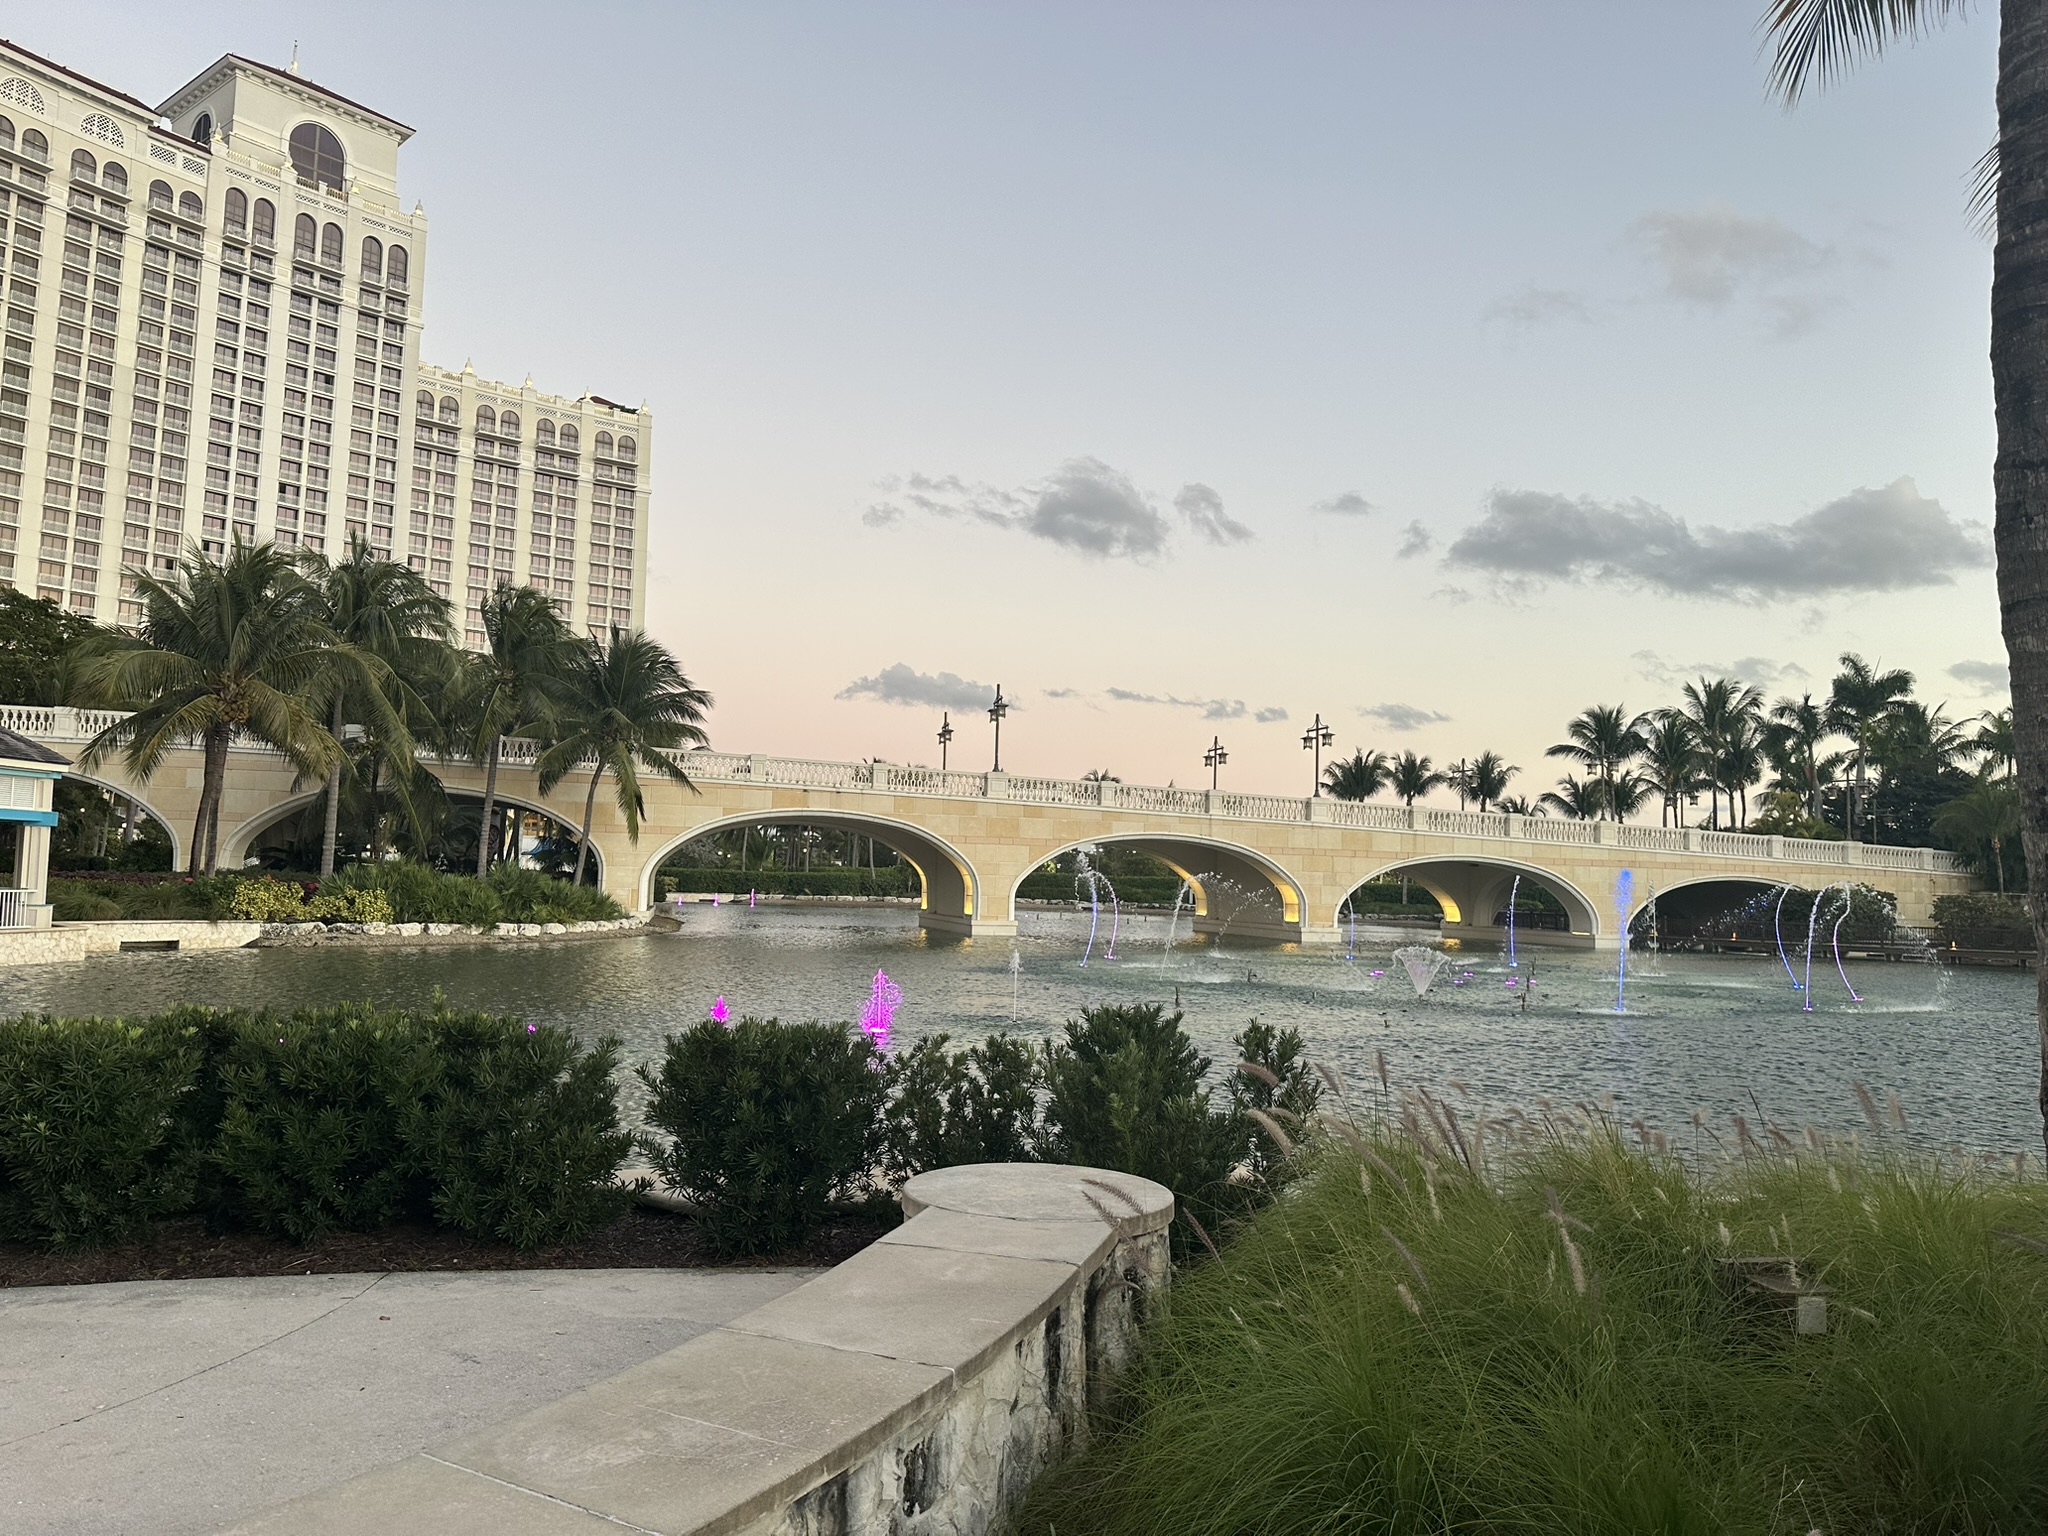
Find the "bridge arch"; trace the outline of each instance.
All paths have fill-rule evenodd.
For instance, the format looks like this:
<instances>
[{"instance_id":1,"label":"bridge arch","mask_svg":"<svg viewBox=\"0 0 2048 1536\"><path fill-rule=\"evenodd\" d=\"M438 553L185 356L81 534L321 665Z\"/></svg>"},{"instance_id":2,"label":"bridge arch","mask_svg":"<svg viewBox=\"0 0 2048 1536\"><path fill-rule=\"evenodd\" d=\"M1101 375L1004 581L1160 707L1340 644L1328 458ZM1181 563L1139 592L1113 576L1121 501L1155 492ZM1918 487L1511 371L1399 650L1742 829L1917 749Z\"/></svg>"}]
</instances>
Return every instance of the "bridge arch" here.
<instances>
[{"instance_id":1,"label":"bridge arch","mask_svg":"<svg viewBox=\"0 0 2048 1536\"><path fill-rule=\"evenodd\" d=\"M639 874L636 899L641 910L652 906L654 876L670 855L689 844L727 830L774 825L800 825L860 833L892 849L918 873L921 886L921 926L967 934L982 906L981 878L972 863L951 844L923 828L897 818L844 810L779 807L736 813L700 823L669 839L645 859Z\"/></svg>"},{"instance_id":2,"label":"bridge arch","mask_svg":"<svg viewBox=\"0 0 2048 1536\"><path fill-rule=\"evenodd\" d=\"M294 793L239 823L221 840L220 867L231 870L242 867L261 836L307 810L322 806L326 795L325 784ZM568 825L559 809L552 808L532 798L501 791L493 796L496 805L542 816L560 825ZM593 833L590 848L598 889L605 889L605 872L609 861L601 839ZM482 793L460 788L443 787L448 801L469 801L481 806Z\"/></svg>"},{"instance_id":3,"label":"bridge arch","mask_svg":"<svg viewBox=\"0 0 2048 1536\"><path fill-rule=\"evenodd\" d=\"M1394 859L1366 873L1340 896L1329 918L1333 925L1342 924L1344 906L1359 887L1389 875L1402 875L1429 891L1444 909L1443 931L1447 937L1495 932L1493 916L1505 907L1518 876L1541 885L1566 908L1573 939L1595 943L1605 931L1600 905L1569 880L1537 864L1507 857L1425 856Z\"/></svg>"},{"instance_id":4,"label":"bridge arch","mask_svg":"<svg viewBox=\"0 0 2048 1536\"><path fill-rule=\"evenodd\" d=\"M132 785L80 770L74 765L62 770L65 779L88 785L133 802L143 812L165 829L171 845L171 867L174 872L185 868L189 846L179 825Z\"/></svg>"},{"instance_id":5,"label":"bridge arch","mask_svg":"<svg viewBox=\"0 0 2048 1536\"><path fill-rule=\"evenodd\" d=\"M1111 834L1075 840L1038 855L1010 885L1000 917L1014 921L1016 892L1029 873L1068 853L1092 847L1122 847L1157 858L1190 885L1194 896L1197 923L1213 930L1228 926L1237 936L1300 940L1307 902L1301 881L1267 854L1228 840L1177 834ZM1253 898L1270 890L1278 903L1277 915L1252 915L1250 921L1238 921L1239 914L1218 915L1219 898L1229 886Z\"/></svg>"}]
</instances>

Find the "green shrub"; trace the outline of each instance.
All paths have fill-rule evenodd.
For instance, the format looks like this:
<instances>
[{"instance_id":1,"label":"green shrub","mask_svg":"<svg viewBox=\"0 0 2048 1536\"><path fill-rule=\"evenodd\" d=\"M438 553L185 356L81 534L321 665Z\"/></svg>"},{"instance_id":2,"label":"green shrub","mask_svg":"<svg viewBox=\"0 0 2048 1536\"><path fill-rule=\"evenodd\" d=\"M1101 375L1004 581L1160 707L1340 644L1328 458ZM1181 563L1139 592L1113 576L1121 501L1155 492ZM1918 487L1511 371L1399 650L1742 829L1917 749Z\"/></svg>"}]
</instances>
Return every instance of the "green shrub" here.
<instances>
[{"instance_id":1,"label":"green shrub","mask_svg":"<svg viewBox=\"0 0 2048 1536\"><path fill-rule=\"evenodd\" d=\"M127 915L121 902L97 882L57 878L48 882L48 894L55 920L67 922L119 920Z\"/></svg>"},{"instance_id":2,"label":"green shrub","mask_svg":"<svg viewBox=\"0 0 2048 1536\"><path fill-rule=\"evenodd\" d=\"M1942 943L1968 948L2032 949L2035 944L2027 896L2014 894L1970 893L1938 896L1933 903L1933 918Z\"/></svg>"},{"instance_id":3,"label":"green shrub","mask_svg":"<svg viewBox=\"0 0 2048 1536\"><path fill-rule=\"evenodd\" d=\"M493 867L486 882L502 904L504 922L569 922L613 920L625 915L622 908L596 887L574 885L520 865L505 863Z\"/></svg>"},{"instance_id":4,"label":"green shrub","mask_svg":"<svg viewBox=\"0 0 2048 1536\"><path fill-rule=\"evenodd\" d=\"M321 885L322 892L351 891L377 892L387 898L396 922L441 923L488 927L504 918L504 906L493 886L469 876L443 873L415 861L393 861L345 866Z\"/></svg>"},{"instance_id":5,"label":"green shrub","mask_svg":"<svg viewBox=\"0 0 2048 1536\"><path fill-rule=\"evenodd\" d=\"M1175 875L1134 875L1116 876L1111 882L1119 902L1124 906L1143 905L1171 906L1180 894L1183 882ZM1069 873L1046 871L1040 868L1027 875L1020 884L1016 893L1021 899L1087 902L1085 887L1077 889L1075 876ZM1109 906L1108 893L1105 889L1102 898L1103 906Z\"/></svg>"},{"instance_id":6,"label":"green shrub","mask_svg":"<svg viewBox=\"0 0 2048 1536\"><path fill-rule=\"evenodd\" d=\"M834 1200L868 1194L879 1155L886 1075L871 1043L850 1025L747 1020L730 1027L707 1021L668 1039L659 1072L637 1069L650 1094L646 1121L670 1139L642 1139L664 1183L699 1205L704 1232L715 1249L729 1255L775 1252L802 1244L822 1225Z\"/></svg>"},{"instance_id":7,"label":"green shrub","mask_svg":"<svg viewBox=\"0 0 2048 1536\"><path fill-rule=\"evenodd\" d=\"M98 1244L140 1235L157 1219L190 1206L198 1158L186 1113L205 1062L204 1041L184 1017L174 1014L136 1024L101 1018L67 1020L27 1017L0 1023L0 1237L60 1248Z\"/></svg>"},{"instance_id":8,"label":"green shrub","mask_svg":"<svg viewBox=\"0 0 2048 1536\"><path fill-rule=\"evenodd\" d=\"M417 1200L416 1165L402 1139L399 1108L408 1085L431 1080L430 1041L407 1015L380 1011L364 1003L285 1014L260 1013L236 1018L220 1069L223 1094L220 1128L211 1156L238 1219L272 1234L311 1243L334 1229L367 1230L383 1225Z\"/></svg>"},{"instance_id":9,"label":"green shrub","mask_svg":"<svg viewBox=\"0 0 2048 1536\"><path fill-rule=\"evenodd\" d=\"M229 915L242 921L291 922L315 921L361 923L388 923L394 920L392 904L382 891L362 888L324 889L309 897L299 884L262 877L241 882L229 902Z\"/></svg>"},{"instance_id":10,"label":"green shrub","mask_svg":"<svg viewBox=\"0 0 2048 1536\"><path fill-rule=\"evenodd\" d=\"M921 885L914 867L904 864L878 867L874 872L858 867L824 867L812 870L704 868L671 865L658 872L658 892L662 897L669 893L744 893L751 890L776 895L897 897L919 895Z\"/></svg>"},{"instance_id":11,"label":"green shrub","mask_svg":"<svg viewBox=\"0 0 2048 1536\"><path fill-rule=\"evenodd\" d=\"M1241 1057L1227 1081L1227 1094L1233 1106L1249 1120L1254 1110L1275 1120L1292 1143L1306 1141L1314 1126L1323 1086L1305 1054L1305 1042L1297 1028L1277 1029L1254 1019L1233 1040ZM1301 1161L1281 1145L1270 1129L1254 1120L1249 1145L1249 1172L1270 1188L1292 1178L1302 1167Z\"/></svg>"},{"instance_id":12,"label":"green shrub","mask_svg":"<svg viewBox=\"0 0 2048 1536\"><path fill-rule=\"evenodd\" d=\"M1032 1161L1042 1128L1037 1092L1041 1054L1033 1041L1000 1033L963 1051L952 1050L947 1034L930 1035L896 1054L888 1064L891 1097L887 1110L885 1165L895 1183L928 1169L978 1162Z\"/></svg>"},{"instance_id":13,"label":"green shrub","mask_svg":"<svg viewBox=\"0 0 2048 1536\"><path fill-rule=\"evenodd\" d=\"M618 1218L634 1196L612 1179L633 1145L633 1136L619 1126L614 1076L621 1042L609 1036L586 1049L567 1028L442 1009L421 1021L432 1048L419 1059L420 1076L407 1083L400 1123L409 1149L432 1188L432 1209L440 1220L476 1238L504 1240L524 1250L572 1242Z\"/></svg>"},{"instance_id":14,"label":"green shrub","mask_svg":"<svg viewBox=\"0 0 2048 1536\"><path fill-rule=\"evenodd\" d=\"M1048 1091L1042 1154L1048 1161L1103 1167L1148 1177L1172 1190L1179 1206L1213 1229L1222 1214L1247 1203L1229 1189L1231 1172L1248 1153L1249 1133L1246 1117L1234 1106L1218 1112L1202 1084L1210 1066L1181 1029L1181 1013L1167 1017L1161 1004L1128 1004L1086 1009L1048 1049L1044 1068ZM1186 1238L1176 1230L1175 1244L1185 1248Z\"/></svg>"}]
</instances>

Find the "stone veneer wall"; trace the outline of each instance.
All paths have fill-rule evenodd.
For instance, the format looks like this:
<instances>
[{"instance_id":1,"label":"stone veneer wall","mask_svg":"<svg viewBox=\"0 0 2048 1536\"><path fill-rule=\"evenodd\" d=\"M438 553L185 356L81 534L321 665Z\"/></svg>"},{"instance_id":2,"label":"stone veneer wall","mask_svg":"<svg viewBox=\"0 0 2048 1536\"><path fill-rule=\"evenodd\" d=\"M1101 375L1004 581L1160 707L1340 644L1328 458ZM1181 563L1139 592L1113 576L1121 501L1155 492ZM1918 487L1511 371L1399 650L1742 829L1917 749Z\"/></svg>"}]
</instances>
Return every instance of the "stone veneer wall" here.
<instances>
[{"instance_id":1,"label":"stone veneer wall","mask_svg":"<svg viewBox=\"0 0 2048 1536\"><path fill-rule=\"evenodd\" d=\"M616 1536L621 1529L663 1536L981 1536L1017 1506L1033 1479L1087 1437L1087 1412L1131 1358L1140 1324L1167 1284L1171 1194L1149 1180L1084 1168L994 1163L941 1170L915 1177L902 1192L906 1223L845 1263L744 1317L635 1368L503 1424L266 1512L229 1528L237 1536L428 1536Z\"/></svg>"}]
</instances>

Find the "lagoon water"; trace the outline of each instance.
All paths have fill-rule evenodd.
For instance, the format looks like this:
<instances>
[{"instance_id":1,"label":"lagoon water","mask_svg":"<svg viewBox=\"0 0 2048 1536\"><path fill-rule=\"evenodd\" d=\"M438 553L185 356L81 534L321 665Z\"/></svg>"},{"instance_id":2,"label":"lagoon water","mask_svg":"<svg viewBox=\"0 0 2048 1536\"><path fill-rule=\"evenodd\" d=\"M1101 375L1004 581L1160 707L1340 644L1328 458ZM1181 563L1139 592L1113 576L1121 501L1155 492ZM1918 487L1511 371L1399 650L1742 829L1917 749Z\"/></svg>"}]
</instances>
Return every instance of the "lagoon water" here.
<instances>
[{"instance_id":1,"label":"lagoon water","mask_svg":"<svg viewBox=\"0 0 2048 1536\"><path fill-rule=\"evenodd\" d=\"M1616 1113L1693 1141L1692 1112L1705 1108L1727 1136L1731 1113L1842 1132L1862 1127L1852 1083L1900 1094L1915 1144L1998 1154L2040 1150L2032 976L1904 963L1850 962L1853 1002L1825 949L1815 955L1811 1013L1776 957L1631 954L1624 1012L1616 1013L1616 959L1523 946L1513 973L1498 950L1464 947L1421 999L1391 954L1418 939L1415 931L1359 927L1355 952L1225 945L1190 938L1184 919L1169 951L1164 917L1126 917L1111 960L1098 949L1084 967L1089 915L1056 910L1025 913L1017 941L960 943L922 934L902 908L684 907L682 932L555 944L284 949L105 957L86 964L19 969L0 978L0 1010L141 1015L178 1003L293 1006L353 997L414 1004L439 987L451 1002L622 1036L629 1064L657 1057L663 1035L698 1021L721 994L736 1015L854 1019L879 968L904 989L897 1042L938 1031L974 1038L1000 1028L1049 1035L1082 1007L1101 1001L1179 1001L1190 1036L1220 1064L1231 1058L1230 1036L1252 1018L1300 1028L1314 1055L1343 1073L1355 1094L1378 1096L1377 1053L1398 1082L1464 1091L1490 1109L1613 1098ZM1508 980L1531 974L1529 1001Z\"/></svg>"}]
</instances>

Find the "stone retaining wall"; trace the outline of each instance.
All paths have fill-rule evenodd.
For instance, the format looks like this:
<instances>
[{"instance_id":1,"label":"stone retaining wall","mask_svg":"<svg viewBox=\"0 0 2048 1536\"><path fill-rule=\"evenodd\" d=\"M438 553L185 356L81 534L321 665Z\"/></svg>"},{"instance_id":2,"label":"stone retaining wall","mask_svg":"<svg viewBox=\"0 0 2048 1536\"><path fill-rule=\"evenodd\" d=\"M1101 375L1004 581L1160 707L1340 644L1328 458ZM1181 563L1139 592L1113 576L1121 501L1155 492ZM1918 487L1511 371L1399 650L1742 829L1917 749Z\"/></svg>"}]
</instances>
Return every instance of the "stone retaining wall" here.
<instances>
[{"instance_id":1,"label":"stone retaining wall","mask_svg":"<svg viewBox=\"0 0 2048 1536\"><path fill-rule=\"evenodd\" d=\"M0 929L0 967L67 962L129 949L192 952L287 945L446 942L476 943L600 934L641 929L649 922L646 913L612 920L571 923L502 923L491 929L469 925L405 923L379 924L266 923L228 920L118 920L58 923L47 929Z\"/></svg>"},{"instance_id":2,"label":"stone retaining wall","mask_svg":"<svg viewBox=\"0 0 2048 1536\"><path fill-rule=\"evenodd\" d=\"M618 1376L487 1430L230 1526L230 1536L599 1536L624 1530L659 1536L982 1536L1018 1505L1033 1479L1087 1437L1087 1413L1131 1357L1140 1324L1167 1284L1171 1194L1146 1179L1082 1168L993 1163L937 1171L911 1179L903 1194L906 1223L847 1262L750 1314Z\"/></svg>"}]
</instances>

